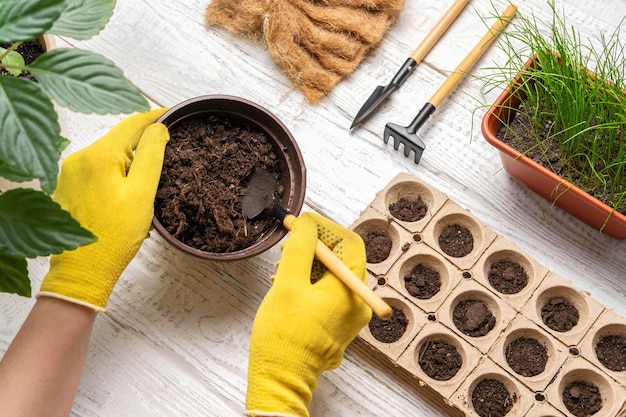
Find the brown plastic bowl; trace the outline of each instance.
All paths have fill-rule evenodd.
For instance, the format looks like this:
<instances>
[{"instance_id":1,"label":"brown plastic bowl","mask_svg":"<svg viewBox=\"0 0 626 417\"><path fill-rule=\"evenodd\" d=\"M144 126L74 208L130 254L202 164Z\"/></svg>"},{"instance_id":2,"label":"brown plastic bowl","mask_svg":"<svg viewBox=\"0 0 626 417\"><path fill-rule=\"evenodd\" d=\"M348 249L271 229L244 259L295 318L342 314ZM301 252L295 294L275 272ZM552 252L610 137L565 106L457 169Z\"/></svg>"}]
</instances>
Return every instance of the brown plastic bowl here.
<instances>
[{"instance_id":1,"label":"brown plastic bowl","mask_svg":"<svg viewBox=\"0 0 626 417\"><path fill-rule=\"evenodd\" d=\"M171 128L182 122L196 118L204 118L210 115L217 115L228 118L236 123L246 124L266 134L273 143L278 156L281 173L281 181L285 191L281 204L296 216L303 206L306 188L306 170L302 156L296 141L290 132L280 120L266 109L259 105L243 98L225 95L208 95L189 99L173 107L157 120ZM153 226L162 237L175 247L189 254L202 258L215 261L232 261L252 257L262 253L275 245L286 235L287 231L284 227L278 225L263 238L251 246L238 251L223 253L206 252L187 245L173 237L160 222L155 215L152 222Z\"/></svg>"}]
</instances>

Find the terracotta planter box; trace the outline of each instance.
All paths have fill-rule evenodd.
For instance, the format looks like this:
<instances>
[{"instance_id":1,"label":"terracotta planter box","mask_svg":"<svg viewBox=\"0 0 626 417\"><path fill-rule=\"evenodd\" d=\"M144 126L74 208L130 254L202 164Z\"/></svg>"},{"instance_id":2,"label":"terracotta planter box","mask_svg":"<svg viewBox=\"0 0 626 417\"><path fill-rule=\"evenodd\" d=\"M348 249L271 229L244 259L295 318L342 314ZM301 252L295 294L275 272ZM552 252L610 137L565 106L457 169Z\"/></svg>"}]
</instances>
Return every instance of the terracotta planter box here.
<instances>
[{"instance_id":1,"label":"terracotta planter box","mask_svg":"<svg viewBox=\"0 0 626 417\"><path fill-rule=\"evenodd\" d=\"M519 98L512 96L510 85L500 95L486 113L482 120L481 129L486 140L499 150L500 155L504 169L512 176L522 182L530 189L589 225L600 230L604 233L618 239L626 239L626 217L584 191L527 157L519 151L497 139L496 134L506 121L510 120L520 103ZM532 61L528 60L524 69L529 67ZM519 80L515 78L513 85Z\"/></svg>"}]
</instances>

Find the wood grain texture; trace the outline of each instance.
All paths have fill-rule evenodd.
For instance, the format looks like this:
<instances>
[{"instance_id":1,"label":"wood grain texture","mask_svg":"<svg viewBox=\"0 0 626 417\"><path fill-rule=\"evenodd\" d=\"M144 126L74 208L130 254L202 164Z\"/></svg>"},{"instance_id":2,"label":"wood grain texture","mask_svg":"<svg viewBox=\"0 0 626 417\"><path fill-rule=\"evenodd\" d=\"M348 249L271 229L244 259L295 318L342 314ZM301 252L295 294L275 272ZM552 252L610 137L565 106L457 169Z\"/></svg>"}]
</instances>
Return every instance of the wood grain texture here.
<instances>
[{"instance_id":1,"label":"wood grain texture","mask_svg":"<svg viewBox=\"0 0 626 417\"><path fill-rule=\"evenodd\" d=\"M382 133L387 121L406 125L484 33L493 16L506 8L507 0L473 0L409 78L368 121L351 132L348 128L361 105L376 86L387 82L449 6L451 1L407 0L406 7L381 44L350 77L338 84L329 96L314 106L294 90L263 46L203 25L207 0L176 2L160 0L118 0L114 16L100 35L86 42L67 41L70 46L92 50L111 58L156 106L171 106L185 99L206 94L227 94L241 96L261 104L279 117L296 136L307 166L307 210L315 210L348 227L373 198L398 172L408 172L443 192L547 268L564 277L622 316L626 316L626 242L606 237L535 195L502 171L498 153L483 140L479 122L495 92L482 96L482 83L475 77L466 77L419 132L427 146L419 166L383 142ZM192 258L167 245L154 231L115 287L106 313L98 316L86 369L72 415L85 417L136 416L242 416L245 396L249 335L254 315L269 286L280 251L278 246L255 258L225 265ZM348 349L341 367L322 376L311 407L313 416L447 416L452 412L441 401L358 339ZM612 32L626 14L626 3L621 0L556 0L556 7L564 12L566 23L576 26L583 38ZM66 153L82 148L107 132L122 116L83 115L69 112L64 134L73 142ZM5 351L34 301L0 293L0 353ZM551 13L545 0L527 0L518 4L520 12L546 19ZM493 46L474 67L473 75L487 73L490 65L503 62L503 55ZM48 267L47 258L29 261L35 292Z\"/></svg>"}]
</instances>

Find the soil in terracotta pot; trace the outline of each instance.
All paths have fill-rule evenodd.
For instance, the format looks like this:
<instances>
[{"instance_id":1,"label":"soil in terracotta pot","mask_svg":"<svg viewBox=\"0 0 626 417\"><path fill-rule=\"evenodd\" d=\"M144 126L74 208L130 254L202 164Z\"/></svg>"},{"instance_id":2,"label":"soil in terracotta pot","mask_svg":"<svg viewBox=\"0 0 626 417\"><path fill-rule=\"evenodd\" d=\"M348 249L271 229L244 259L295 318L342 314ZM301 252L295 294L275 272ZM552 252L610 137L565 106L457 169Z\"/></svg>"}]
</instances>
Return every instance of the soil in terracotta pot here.
<instances>
[{"instance_id":1,"label":"soil in terracotta pot","mask_svg":"<svg viewBox=\"0 0 626 417\"><path fill-rule=\"evenodd\" d=\"M619 372L626 371L626 335L606 335L601 338L596 345L595 350L598 360L607 368L613 371Z\"/></svg>"},{"instance_id":2,"label":"soil in terracotta pot","mask_svg":"<svg viewBox=\"0 0 626 417\"><path fill-rule=\"evenodd\" d=\"M578 323L579 317L578 309L564 297L552 297L541 307L541 316L543 323L547 325L552 330L560 332L566 332L572 329Z\"/></svg>"},{"instance_id":3,"label":"soil in terracotta pot","mask_svg":"<svg viewBox=\"0 0 626 417\"><path fill-rule=\"evenodd\" d=\"M495 379L487 378L477 384L472 393L471 397L473 408L480 417L504 417L512 409L517 397L515 393L511 393L502 382Z\"/></svg>"},{"instance_id":4,"label":"soil in terracotta pot","mask_svg":"<svg viewBox=\"0 0 626 417\"><path fill-rule=\"evenodd\" d=\"M418 363L421 369L430 377L438 381L447 381L453 378L459 371L463 363L462 357L455 346L442 340L427 340L419 349Z\"/></svg>"},{"instance_id":5,"label":"soil in terracotta pot","mask_svg":"<svg viewBox=\"0 0 626 417\"><path fill-rule=\"evenodd\" d=\"M392 244L392 240L386 232L382 231L371 231L360 235L365 244L366 254L366 261L369 263L378 263L382 262L388 258L391 251Z\"/></svg>"},{"instance_id":6,"label":"soil in terracotta pot","mask_svg":"<svg viewBox=\"0 0 626 417\"><path fill-rule=\"evenodd\" d=\"M454 224L448 225L443 228L438 238L438 244L443 251L450 256L460 258L468 255L473 249L474 240L470 230L456 223Z\"/></svg>"},{"instance_id":7,"label":"soil in terracotta pot","mask_svg":"<svg viewBox=\"0 0 626 417\"><path fill-rule=\"evenodd\" d=\"M453 321L456 327L463 333L472 337L481 337L487 335L495 326L496 320L492 313L485 303L479 300L468 299L457 303L453 311Z\"/></svg>"},{"instance_id":8,"label":"soil in terracotta pot","mask_svg":"<svg viewBox=\"0 0 626 417\"><path fill-rule=\"evenodd\" d=\"M495 290L503 294L516 294L525 288L528 283L529 278L525 270L519 263L510 261L500 261L491 263L488 274L488 280Z\"/></svg>"},{"instance_id":9,"label":"soil in terracotta pot","mask_svg":"<svg viewBox=\"0 0 626 417\"><path fill-rule=\"evenodd\" d=\"M405 197L399 198L397 202L390 204L388 208L392 216L402 221L409 222L413 222L418 221L425 217L428 207L421 197L417 196L416 198L412 199Z\"/></svg>"},{"instance_id":10,"label":"soil in terracotta pot","mask_svg":"<svg viewBox=\"0 0 626 417\"><path fill-rule=\"evenodd\" d=\"M280 179L280 174L276 151L264 133L247 126L236 124L228 119L212 115L205 118L193 119L170 128L170 140L166 148L163 168L155 202L155 214L160 222L173 237L191 247L211 253L228 253L248 248L277 226L277 220L268 213L263 213L252 220L247 219L242 210L241 203L249 178L257 167L267 170ZM275 196L280 199L284 191L278 180Z\"/></svg>"},{"instance_id":11,"label":"soil in terracotta pot","mask_svg":"<svg viewBox=\"0 0 626 417\"><path fill-rule=\"evenodd\" d=\"M565 387L562 393L562 397L563 403L570 412L577 417L586 417L594 414L601 410L602 406L602 398L599 388L594 384L584 381L573 381Z\"/></svg>"},{"instance_id":12,"label":"soil in terracotta pot","mask_svg":"<svg viewBox=\"0 0 626 417\"><path fill-rule=\"evenodd\" d=\"M516 112L513 118L508 124L510 134L507 134L507 126L502 126L496 134L497 139L519 151L529 158L558 175L568 180L575 185L584 190L602 202L607 203L607 195L606 190L602 189L600 184L599 189L591 189L585 184L580 183L579 178L580 175L564 166L561 162L561 152L557 140L545 140L547 136L552 133L552 124L546 124L545 131L541 131L533 133L531 130L534 123L530 121L524 110L525 103L523 100L519 107L521 111ZM543 142L543 146L537 146L537 135ZM626 215L626 208L623 207L617 210L622 214Z\"/></svg>"},{"instance_id":13,"label":"soil in terracotta pot","mask_svg":"<svg viewBox=\"0 0 626 417\"><path fill-rule=\"evenodd\" d=\"M526 377L532 377L541 374L545 369L548 358L548 354L546 346L539 342L536 338L521 337L508 344L505 350L505 357L508 364L517 374Z\"/></svg>"},{"instance_id":14,"label":"soil in terracotta pot","mask_svg":"<svg viewBox=\"0 0 626 417\"><path fill-rule=\"evenodd\" d=\"M23 58L26 65L28 65L34 61L37 58L45 52L39 43L35 41L29 41L21 44L16 50ZM23 71L19 76L35 81L34 77L29 73ZM0 75L9 75L10 73L6 70L4 68L0 68ZM4 43L0 43L0 47L6 48L10 47L10 44Z\"/></svg>"},{"instance_id":15,"label":"soil in terracotta pot","mask_svg":"<svg viewBox=\"0 0 626 417\"><path fill-rule=\"evenodd\" d=\"M382 319L373 314L372 318L369 323L369 330L374 338L383 343L393 343L399 340L407 330L409 321L402 309L392 306L392 314L390 318L386 319Z\"/></svg>"},{"instance_id":16,"label":"soil in terracotta pot","mask_svg":"<svg viewBox=\"0 0 626 417\"><path fill-rule=\"evenodd\" d=\"M439 272L422 264L417 264L412 269L404 278L405 287L409 294L419 299L429 299L436 295L440 291L442 282Z\"/></svg>"}]
</instances>

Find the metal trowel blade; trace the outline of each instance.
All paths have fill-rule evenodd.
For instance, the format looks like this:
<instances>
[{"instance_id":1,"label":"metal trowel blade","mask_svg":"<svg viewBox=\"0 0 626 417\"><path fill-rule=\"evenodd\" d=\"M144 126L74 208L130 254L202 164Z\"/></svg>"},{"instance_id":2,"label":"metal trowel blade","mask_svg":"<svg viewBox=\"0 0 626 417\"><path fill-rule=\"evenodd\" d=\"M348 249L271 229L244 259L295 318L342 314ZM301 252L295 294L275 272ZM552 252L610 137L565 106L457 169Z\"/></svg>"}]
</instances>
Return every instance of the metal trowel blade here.
<instances>
[{"instance_id":1,"label":"metal trowel blade","mask_svg":"<svg viewBox=\"0 0 626 417\"><path fill-rule=\"evenodd\" d=\"M242 199L242 210L248 219L252 219L256 217L266 209L272 209L274 202L274 195L277 181L273 174L263 169L256 168L250 179L244 195Z\"/></svg>"}]
</instances>

